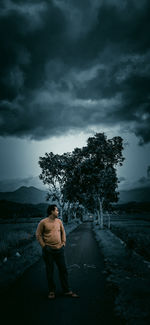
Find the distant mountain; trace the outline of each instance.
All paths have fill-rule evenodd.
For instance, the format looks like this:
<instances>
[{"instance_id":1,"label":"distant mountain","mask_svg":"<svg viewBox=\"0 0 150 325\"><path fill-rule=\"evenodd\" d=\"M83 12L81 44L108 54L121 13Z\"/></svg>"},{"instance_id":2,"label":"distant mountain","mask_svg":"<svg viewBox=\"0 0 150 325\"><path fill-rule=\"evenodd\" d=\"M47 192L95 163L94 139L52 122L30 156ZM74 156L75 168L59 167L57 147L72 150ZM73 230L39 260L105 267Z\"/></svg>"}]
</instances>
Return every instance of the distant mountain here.
<instances>
[{"instance_id":1,"label":"distant mountain","mask_svg":"<svg viewBox=\"0 0 150 325\"><path fill-rule=\"evenodd\" d=\"M120 191L120 198L118 203L125 203L133 201L140 202L150 202L150 187L140 187L142 188L137 188L129 190L126 190Z\"/></svg>"},{"instance_id":2,"label":"distant mountain","mask_svg":"<svg viewBox=\"0 0 150 325\"><path fill-rule=\"evenodd\" d=\"M44 203L48 202L46 200L46 196L47 192L45 191L40 190L32 186L29 187L23 186L18 189L14 191L10 192L0 192L0 200L5 200L13 202L22 203L35 204Z\"/></svg>"},{"instance_id":3,"label":"distant mountain","mask_svg":"<svg viewBox=\"0 0 150 325\"><path fill-rule=\"evenodd\" d=\"M5 200L13 202L21 203L36 204L43 203L47 203L46 198L46 196L47 192L36 188L32 186L28 187L24 186L21 186L20 188L14 191L10 192L0 192L0 200ZM133 201L138 202L150 202L150 187L140 187L142 188L137 188L129 190L126 190L120 191L120 195L119 204Z\"/></svg>"},{"instance_id":4,"label":"distant mountain","mask_svg":"<svg viewBox=\"0 0 150 325\"><path fill-rule=\"evenodd\" d=\"M39 179L39 176L28 176L30 177L22 178L8 179L0 180L0 192L10 192L14 191L23 186L29 187L32 186L39 189L44 190L46 190L46 185L43 184L42 180Z\"/></svg>"}]
</instances>

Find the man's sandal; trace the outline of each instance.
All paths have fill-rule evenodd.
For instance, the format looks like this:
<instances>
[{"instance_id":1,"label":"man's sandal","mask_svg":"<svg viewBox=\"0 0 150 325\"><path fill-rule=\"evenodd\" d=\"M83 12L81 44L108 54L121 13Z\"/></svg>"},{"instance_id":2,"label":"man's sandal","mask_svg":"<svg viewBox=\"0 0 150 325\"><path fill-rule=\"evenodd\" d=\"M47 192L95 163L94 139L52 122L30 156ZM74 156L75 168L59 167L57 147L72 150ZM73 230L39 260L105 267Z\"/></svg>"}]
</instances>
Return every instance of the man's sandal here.
<instances>
[{"instance_id":1,"label":"man's sandal","mask_svg":"<svg viewBox=\"0 0 150 325\"><path fill-rule=\"evenodd\" d=\"M48 295L48 299L54 299L55 297L55 293L54 292L50 292Z\"/></svg>"},{"instance_id":2,"label":"man's sandal","mask_svg":"<svg viewBox=\"0 0 150 325\"><path fill-rule=\"evenodd\" d=\"M77 294L72 292L73 291L70 291L63 294L67 297L78 298L79 298L79 294L78 296Z\"/></svg>"}]
</instances>

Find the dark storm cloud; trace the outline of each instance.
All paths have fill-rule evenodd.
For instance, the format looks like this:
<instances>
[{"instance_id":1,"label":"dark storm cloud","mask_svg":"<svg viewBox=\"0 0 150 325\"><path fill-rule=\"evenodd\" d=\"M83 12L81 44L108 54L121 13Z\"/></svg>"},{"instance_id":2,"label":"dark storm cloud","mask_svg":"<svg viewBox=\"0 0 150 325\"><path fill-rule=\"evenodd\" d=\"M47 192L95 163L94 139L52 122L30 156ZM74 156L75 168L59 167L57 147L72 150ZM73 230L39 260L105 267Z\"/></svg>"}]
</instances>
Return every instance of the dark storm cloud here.
<instances>
[{"instance_id":1,"label":"dark storm cloud","mask_svg":"<svg viewBox=\"0 0 150 325\"><path fill-rule=\"evenodd\" d=\"M137 186L142 187L150 187L150 179L146 177L142 177L138 180L137 185Z\"/></svg>"},{"instance_id":2,"label":"dark storm cloud","mask_svg":"<svg viewBox=\"0 0 150 325\"><path fill-rule=\"evenodd\" d=\"M0 27L2 32L0 37L1 49L0 65L1 69L0 96L1 101L0 106L1 113L0 118L0 134L4 136L11 135L29 137L37 139L45 138L51 135L61 134L71 129L85 128L91 125L110 126L118 125L136 134L140 140L140 144L146 143L150 141L149 129L150 125L149 100L150 68L150 56L149 37L150 21L149 17L150 7L149 1L124 1L110 0L100 1L96 0L76 1L57 0L49 1L16 1L6 0L1 3L0 20Z\"/></svg>"},{"instance_id":3,"label":"dark storm cloud","mask_svg":"<svg viewBox=\"0 0 150 325\"><path fill-rule=\"evenodd\" d=\"M127 179L124 177L120 177L119 180L120 183L125 181Z\"/></svg>"}]
</instances>

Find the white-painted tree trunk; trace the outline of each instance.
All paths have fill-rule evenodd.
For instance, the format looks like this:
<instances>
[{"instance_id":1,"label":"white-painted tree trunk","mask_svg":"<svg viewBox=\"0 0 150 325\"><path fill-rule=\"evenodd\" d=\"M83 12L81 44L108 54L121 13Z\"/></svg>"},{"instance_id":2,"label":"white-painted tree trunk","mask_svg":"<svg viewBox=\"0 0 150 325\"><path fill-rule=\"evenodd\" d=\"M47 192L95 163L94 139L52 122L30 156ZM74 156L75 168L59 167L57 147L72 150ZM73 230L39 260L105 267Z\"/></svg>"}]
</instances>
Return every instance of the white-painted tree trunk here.
<instances>
[{"instance_id":1,"label":"white-painted tree trunk","mask_svg":"<svg viewBox=\"0 0 150 325\"><path fill-rule=\"evenodd\" d=\"M63 209L61 205L59 207L60 213L59 214L61 219L63 220Z\"/></svg>"},{"instance_id":2,"label":"white-painted tree trunk","mask_svg":"<svg viewBox=\"0 0 150 325\"><path fill-rule=\"evenodd\" d=\"M99 212L100 216L100 228L103 229L103 223L104 225L103 216L103 210L102 205L103 201L99 196L98 198L99 204L99 208L100 214Z\"/></svg>"},{"instance_id":3,"label":"white-painted tree trunk","mask_svg":"<svg viewBox=\"0 0 150 325\"><path fill-rule=\"evenodd\" d=\"M108 211L107 212L107 217L108 225L108 229L110 229L110 215Z\"/></svg>"},{"instance_id":4,"label":"white-painted tree trunk","mask_svg":"<svg viewBox=\"0 0 150 325\"><path fill-rule=\"evenodd\" d=\"M98 208L97 210L98 221L99 227L100 225L100 212Z\"/></svg>"},{"instance_id":5,"label":"white-painted tree trunk","mask_svg":"<svg viewBox=\"0 0 150 325\"><path fill-rule=\"evenodd\" d=\"M68 219L68 223L72 222L71 221L71 212L70 214L71 210L71 204L69 202L68 205L67 213Z\"/></svg>"},{"instance_id":6,"label":"white-painted tree trunk","mask_svg":"<svg viewBox=\"0 0 150 325\"><path fill-rule=\"evenodd\" d=\"M73 213L74 219L72 220L76 221L77 219L76 214L76 210L74 210Z\"/></svg>"}]
</instances>

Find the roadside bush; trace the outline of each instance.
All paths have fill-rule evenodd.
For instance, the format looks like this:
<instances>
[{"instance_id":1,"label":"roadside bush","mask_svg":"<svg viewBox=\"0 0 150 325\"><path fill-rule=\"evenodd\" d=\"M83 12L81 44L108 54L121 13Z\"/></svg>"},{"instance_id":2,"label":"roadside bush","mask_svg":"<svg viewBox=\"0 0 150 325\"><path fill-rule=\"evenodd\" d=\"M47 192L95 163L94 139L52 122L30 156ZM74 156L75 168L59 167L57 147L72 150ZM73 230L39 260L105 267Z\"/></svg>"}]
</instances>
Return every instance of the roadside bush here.
<instances>
[{"instance_id":1,"label":"roadside bush","mask_svg":"<svg viewBox=\"0 0 150 325\"><path fill-rule=\"evenodd\" d=\"M12 225L3 225L3 230L5 229L6 231L1 231L0 234L0 259L2 260L3 258L7 256L8 257L11 255L14 250L18 250L23 246L31 242L35 237L35 225L29 228L29 226L28 225L29 230L25 231L27 230L20 229L20 225L15 225L17 226L13 229Z\"/></svg>"}]
</instances>

